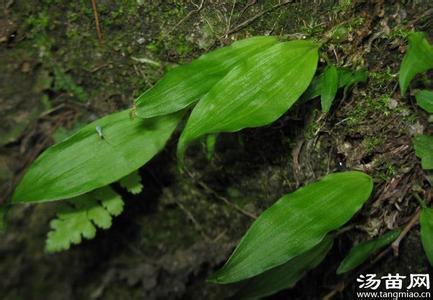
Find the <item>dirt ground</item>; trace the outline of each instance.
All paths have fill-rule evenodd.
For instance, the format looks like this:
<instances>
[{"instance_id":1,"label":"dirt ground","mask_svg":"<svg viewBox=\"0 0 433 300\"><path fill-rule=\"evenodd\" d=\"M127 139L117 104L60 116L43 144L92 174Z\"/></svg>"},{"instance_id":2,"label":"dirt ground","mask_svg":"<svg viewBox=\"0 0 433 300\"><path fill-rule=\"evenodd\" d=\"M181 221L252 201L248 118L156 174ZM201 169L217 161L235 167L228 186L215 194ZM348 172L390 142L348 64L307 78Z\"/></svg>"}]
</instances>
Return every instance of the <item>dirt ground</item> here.
<instances>
[{"instance_id":1,"label":"dirt ground","mask_svg":"<svg viewBox=\"0 0 433 300\"><path fill-rule=\"evenodd\" d=\"M168 68L190 61L201 54L239 39L255 35L276 35L282 39L330 37L320 51L340 66L369 69L368 81L355 87L346 97L339 93L331 114L322 115L318 101L300 102L271 126L218 136L214 160L208 162L204 145L197 143L189 149L186 162L189 172L181 174L176 170L175 148L178 131L163 151L139 171L145 188L139 195L131 196L115 186L126 198L126 209L109 230L98 232L96 238L58 254L44 254L44 241L58 203L15 206L8 217L8 230L0 235L0 299L222 299L232 296L239 286L220 286L207 283L205 279L223 263L253 220L249 215L257 215L281 196L332 171L350 169L362 170L373 176L375 183L374 196L347 226L322 264L306 276L294 289L277 294L274 299L319 299L327 295L339 299L354 299L356 271L344 276L334 275L338 264L353 244L409 222L419 205L411 193L415 188L422 189L427 202L432 198L431 178L422 171L411 147L411 138L416 134L432 131L425 114L416 105L412 96L401 97L398 90L398 69L406 48L404 35L413 28L433 36L433 1L364 1L348 0L332 1L216 0L202 1L96 0L103 39L98 39L91 1L27 0L0 0L0 202L6 201L26 169L43 150L85 124L101 116L131 106L135 97L153 85ZM431 272L421 246L418 228L414 227L401 243L398 257L389 252L358 270L381 274ZM416 79L413 85L422 84L433 89L432 74Z\"/></svg>"}]
</instances>

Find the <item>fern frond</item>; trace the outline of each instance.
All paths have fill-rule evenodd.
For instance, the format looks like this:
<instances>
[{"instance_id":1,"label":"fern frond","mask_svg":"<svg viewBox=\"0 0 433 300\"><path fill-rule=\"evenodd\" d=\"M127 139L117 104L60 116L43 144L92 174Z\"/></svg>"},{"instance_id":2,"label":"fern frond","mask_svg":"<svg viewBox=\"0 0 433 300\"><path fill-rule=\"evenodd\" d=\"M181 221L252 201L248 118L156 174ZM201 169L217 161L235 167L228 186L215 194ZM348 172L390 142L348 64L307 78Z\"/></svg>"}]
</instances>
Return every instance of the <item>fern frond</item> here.
<instances>
[{"instance_id":1,"label":"fern frond","mask_svg":"<svg viewBox=\"0 0 433 300\"><path fill-rule=\"evenodd\" d=\"M133 194L138 194L142 191L143 187L142 183L141 182L141 178L138 172L139 171L135 171L130 174L126 176L119 181L120 185Z\"/></svg>"},{"instance_id":2,"label":"fern frond","mask_svg":"<svg viewBox=\"0 0 433 300\"><path fill-rule=\"evenodd\" d=\"M120 195L119 195L108 186L86 194L76 197L63 204L59 209L57 214L57 218L50 222L51 230L47 236L45 248L47 252L56 252L69 249L72 244L81 244L82 238L91 239L95 237L96 233L96 227L107 229L112 226L112 216L118 216L123 210L124 203Z\"/></svg>"}]
</instances>

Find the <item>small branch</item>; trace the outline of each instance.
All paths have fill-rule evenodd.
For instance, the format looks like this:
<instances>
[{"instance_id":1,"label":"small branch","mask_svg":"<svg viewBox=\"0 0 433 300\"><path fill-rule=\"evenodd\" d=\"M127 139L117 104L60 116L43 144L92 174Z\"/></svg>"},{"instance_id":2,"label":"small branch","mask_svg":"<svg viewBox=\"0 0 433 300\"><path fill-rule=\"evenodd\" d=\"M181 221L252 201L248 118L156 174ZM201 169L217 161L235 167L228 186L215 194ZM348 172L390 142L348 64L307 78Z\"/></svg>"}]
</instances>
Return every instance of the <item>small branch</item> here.
<instances>
[{"instance_id":1,"label":"small branch","mask_svg":"<svg viewBox=\"0 0 433 300\"><path fill-rule=\"evenodd\" d=\"M200 186L206 191L211 194L225 203L229 206L237 210L241 213L253 219L257 219L257 216L254 214L245 210L237 205L237 204L231 202L226 198L220 195L204 183L200 181L196 181L198 184ZM195 179L191 173L187 170L186 169L187 174L194 180Z\"/></svg>"},{"instance_id":2,"label":"small branch","mask_svg":"<svg viewBox=\"0 0 433 300\"><path fill-rule=\"evenodd\" d=\"M343 281L342 281L338 283L332 291L325 295L322 299L325 300L331 300L336 294L340 292L340 293L344 290L345 286L345 282Z\"/></svg>"},{"instance_id":3,"label":"small branch","mask_svg":"<svg viewBox=\"0 0 433 300\"><path fill-rule=\"evenodd\" d=\"M419 203L422 208L426 208L427 206L425 202L418 194L419 193L413 192L413 195Z\"/></svg>"},{"instance_id":4,"label":"small branch","mask_svg":"<svg viewBox=\"0 0 433 300\"><path fill-rule=\"evenodd\" d=\"M399 254L399 246L401 241L407 234L418 222L420 214L421 211L419 207L418 207L414 215L413 215L411 219L404 228L403 230L397 239L393 242L391 246L393 250L395 256L398 256Z\"/></svg>"},{"instance_id":5,"label":"small branch","mask_svg":"<svg viewBox=\"0 0 433 300\"><path fill-rule=\"evenodd\" d=\"M197 5L193 3L197 8L197 9L191 11L184 17L174 26L172 30L173 30L183 23L184 22L193 15L193 14L198 13L203 9L203 5L205 1L206 0L201 0L201 3L198 5Z\"/></svg>"},{"instance_id":6,"label":"small branch","mask_svg":"<svg viewBox=\"0 0 433 300\"><path fill-rule=\"evenodd\" d=\"M101 30L100 26L99 17L96 4L96 0L92 0L92 8L94 16L96 29L98 39L100 44L102 45L103 41L102 33Z\"/></svg>"},{"instance_id":7,"label":"small branch","mask_svg":"<svg viewBox=\"0 0 433 300\"><path fill-rule=\"evenodd\" d=\"M181 203L178 201L175 202L188 217L192 222L196 228L197 232L198 230L199 232L206 241L210 241L211 240L209 236L207 235L200 224L196 219L192 213Z\"/></svg>"},{"instance_id":8,"label":"small branch","mask_svg":"<svg viewBox=\"0 0 433 300\"><path fill-rule=\"evenodd\" d=\"M427 10L422 14L416 18L411 22L410 21L409 26L415 26L416 23L420 20L432 14L433 14L433 9L429 9Z\"/></svg>"},{"instance_id":9,"label":"small branch","mask_svg":"<svg viewBox=\"0 0 433 300\"><path fill-rule=\"evenodd\" d=\"M234 28L227 31L226 36L227 36L236 32L242 29L250 24L259 18L268 13L283 6L288 4L292 2L292 0L286 0L264 11L241 23Z\"/></svg>"}]
</instances>

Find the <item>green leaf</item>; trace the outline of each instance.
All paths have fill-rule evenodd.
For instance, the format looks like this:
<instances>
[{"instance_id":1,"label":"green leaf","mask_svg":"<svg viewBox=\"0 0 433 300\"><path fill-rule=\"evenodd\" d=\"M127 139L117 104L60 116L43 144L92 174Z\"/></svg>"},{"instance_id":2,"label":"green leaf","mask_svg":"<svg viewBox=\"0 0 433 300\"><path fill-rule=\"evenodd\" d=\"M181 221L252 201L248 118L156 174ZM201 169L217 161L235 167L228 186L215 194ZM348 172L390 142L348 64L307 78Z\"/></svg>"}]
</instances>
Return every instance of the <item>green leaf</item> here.
<instances>
[{"instance_id":1,"label":"green leaf","mask_svg":"<svg viewBox=\"0 0 433 300\"><path fill-rule=\"evenodd\" d=\"M333 243L333 238L327 235L320 243L304 253L275 268L269 270L249 280L247 284L240 292L236 294L236 299L255 299L271 295L285 289L291 288L310 270L318 266L326 256L332 247Z\"/></svg>"},{"instance_id":2,"label":"green leaf","mask_svg":"<svg viewBox=\"0 0 433 300\"><path fill-rule=\"evenodd\" d=\"M338 76L338 89L344 88L345 94L349 88L355 84L361 82L365 82L368 76L368 72L364 69L353 71L349 69L345 68L337 68ZM319 74L321 75L316 76L313 80L305 93L304 92L303 99L306 101L314 99L322 94L322 83L323 73Z\"/></svg>"},{"instance_id":3,"label":"green leaf","mask_svg":"<svg viewBox=\"0 0 433 300\"><path fill-rule=\"evenodd\" d=\"M367 260L370 256L374 254L384 247L388 245L396 239L397 239L400 234L401 230L393 230L382 235L381 237L364 242L360 243L352 248L348 254L340 264L337 270L337 274L341 274L349 271L357 267Z\"/></svg>"},{"instance_id":4,"label":"green leaf","mask_svg":"<svg viewBox=\"0 0 433 300\"><path fill-rule=\"evenodd\" d=\"M138 98L136 103L137 115L143 118L147 118L166 114L180 110L199 100L199 98L206 94L213 85L224 77L229 71L234 66L243 60L276 44L279 41L274 37L258 36L236 42L227 47L221 48L204 55L190 63L176 68L170 71L152 88L147 91Z\"/></svg>"},{"instance_id":5,"label":"green leaf","mask_svg":"<svg viewBox=\"0 0 433 300\"><path fill-rule=\"evenodd\" d=\"M339 88L344 87L344 93L346 94L348 89L354 85L361 82L366 82L366 81L368 77L368 71L364 69L357 70L353 72L349 70L345 69L340 69L339 74Z\"/></svg>"},{"instance_id":6,"label":"green leaf","mask_svg":"<svg viewBox=\"0 0 433 300\"><path fill-rule=\"evenodd\" d=\"M329 65L325 70L321 79L321 102L322 112L329 112L331 106L335 98L338 88L338 84L339 84L337 68L333 65Z\"/></svg>"},{"instance_id":7,"label":"green leaf","mask_svg":"<svg viewBox=\"0 0 433 300\"><path fill-rule=\"evenodd\" d=\"M116 216L120 215L123 211L124 205L124 203L120 195L115 192L110 188L102 188L92 192L92 196L96 198L101 200L102 205L112 216Z\"/></svg>"},{"instance_id":8,"label":"green leaf","mask_svg":"<svg viewBox=\"0 0 433 300\"><path fill-rule=\"evenodd\" d=\"M429 208L422 208L420 216L420 223L421 239L424 250L428 259L429 263L433 266L433 209Z\"/></svg>"},{"instance_id":9,"label":"green leaf","mask_svg":"<svg viewBox=\"0 0 433 300\"><path fill-rule=\"evenodd\" d=\"M422 91L418 91L415 95L416 99L418 105L427 112L429 113L433 113L433 91L424 90L420 90Z\"/></svg>"},{"instance_id":10,"label":"green leaf","mask_svg":"<svg viewBox=\"0 0 433 300\"><path fill-rule=\"evenodd\" d=\"M211 134L207 136L206 140L206 144L207 156L208 160L212 160L213 156L214 158L215 151L216 139L217 141L218 134Z\"/></svg>"},{"instance_id":11,"label":"green leaf","mask_svg":"<svg viewBox=\"0 0 433 300\"><path fill-rule=\"evenodd\" d=\"M176 127L182 116L182 112L162 117L143 120L138 118L130 119L128 110L126 110L121 112L112 114L91 123L66 140L47 149L33 164L27 172L13 195L13 202L43 202L71 198L107 185L129 174L143 165L162 149ZM99 136L96 130L98 126L102 128L103 138Z\"/></svg>"},{"instance_id":12,"label":"green leaf","mask_svg":"<svg viewBox=\"0 0 433 300\"><path fill-rule=\"evenodd\" d=\"M94 224L103 229L107 229L110 228L112 223L111 224L112 220L110 213L103 207L98 205L94 205L94 206L88 208L87 212L87 216L89 220L93 221Z\"/></svg>"},{"instance_id":13,"label":"green leaf","mask_svg":"<svg viewBox=\"0 0 433 300\"><path fill-rule=\"evenodd\" d=\"M129 192L133 194L138 194L143 190L143 186L141 182L141 178L138 172L139 171L135 171L130 174L126 176L119 181L120 185L124 188Z\"/></svg>"},{"instance_id":14,"label":"green leaf","mask_svg":"<svg viewBox=\"0 0 433 300\"><path fill-rule=\"evenodd\" d=\"M318 59L318 46L310 41L291 41L280 43L253 56L236 66L203 97L194 108L179 141L178 148L178 156L181 166L186 146L192 141L206 134L224 132L235 132L248 127L257 127L266 125L276 120L289 109L302 94L308 86L316 70Z\"/></svg>"},{"instance_id":15,"label":"green leaf","mask_svg":"<svg viewBox=\"0 0 433 300\"><path fill-rule=\"evenodd\" d=\"M351 171L347 172L329 174L319 181L306 186L284 196L273 205L262 213L252 225L222 269L211 276L210 281L217 283L229 283L246 279L278 266L307 251L319 243L327 233L340 227L348 221L361 207L370 196L373 186L371 177L361 172Z\"/></svg>"},{"instance_id":16,"label":"green leaf","mask_svg":"<svg viewBox=\"0 0 433 300\"><path fill-rule=\"evenodd\" d=\"M59 208L56 219L52 220L50 223L52 229L47 236L45 248L47 252L56 252L69 249L72 244L81 244L82 238L91 239L95 237L96 233L96 226L106 230L112 226L112 217L118 215L122 212L124 203L120 196L107 186L93 192L70 199L67 203L63 203Z\"/></svg>"},{"instance_id":17,"label":"green leaf","mask_svg":"<svg viewBox=\"0 0 433 300\"><path fill-rule=\"evenodd\" d=\"M421 158L421 164L423 169L429 170L433 169L433 136L424 135L420 135L415 137L413 141L416 155L417 157Z\"/></svg>"},{"instance_id":18,"label":"green leaf","mask_svg":"<svg viewBox=\"0 0 433 300\"><path fill-rule=\"evenodd\" d=\"M68 249L72 243L76 244L81 243L82 237L89 239L95 238L96 230L94 224L90 221L87 215L87 209L98 204L86 195L81 195L74 199L73 206L63 203L59 209L57 215L57 219L52 220L50 223L52 229L48 234L46 242L46 252L55 252Z\"/></svg>"},{"instance_id":19,"label":"green leaf","mask_svg":"<svg viewBox=\"0 0 433 300\"><path fill-rule=\"evenodd\" d=\"M399 81L401 93L403 95L405 94L409 85L411 81L417 74L425 72L433 68L433 47L429 42L425 33L421 32L412 32L408 37L409 45L400 67Z\"/></svg>"}]
</instances>

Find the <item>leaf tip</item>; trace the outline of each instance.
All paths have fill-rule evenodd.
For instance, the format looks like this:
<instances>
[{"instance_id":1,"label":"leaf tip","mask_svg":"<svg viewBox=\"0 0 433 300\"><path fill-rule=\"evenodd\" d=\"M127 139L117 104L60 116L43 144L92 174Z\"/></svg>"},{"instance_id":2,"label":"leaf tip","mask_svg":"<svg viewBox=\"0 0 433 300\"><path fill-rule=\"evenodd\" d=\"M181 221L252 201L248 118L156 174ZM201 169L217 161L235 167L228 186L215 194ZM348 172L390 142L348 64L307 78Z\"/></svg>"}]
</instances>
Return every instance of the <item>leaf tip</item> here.
<instances>
[{"instance_id":1,"label":"leaf tip","mask_svg":"<svg viewBox=\"0 0 433 300\"><path fill-rule=\"evenodd\" d=\"M177 168L179 172L183 173L185 166L184 158L186 149L186 144L181 135L181 139L180 137L177 147L177 154L176 152L177 160Z\"/></svg>"},{"instance_id":2,"label":"leaf tip","mask_svg":"<svg viewBox=\"0 0 433 300\"><path fill-rule=\"evenodd\" d=\"M403 78L402 80L401 76L399 80L400 92L401 96L405 96L407 89L407 84Z\"/></svg>"},{"instance_id":3,"label":"leaf tip","mask_svg":"<svg viewBox=\"0 0 433 300\"><path fill-rule=\"evenodd\" d=\"M222 281L221 270L222 272L223 268L218 270L209 276L206 280L207 282L215 284L221 284L225 283L223 279Z\"/></svg>"},{"instance_id":4,"label":"leaf tip","mask_svg":"<svg viewBox=\"0 0 433 300\"><path fill-rule=\"evenodd\" d=\"M340 264L340 266L337 268L336 273L338 275L340 275L346 272L345 268L342 266L342 264Z\"/></svg>"}]
</instances>

